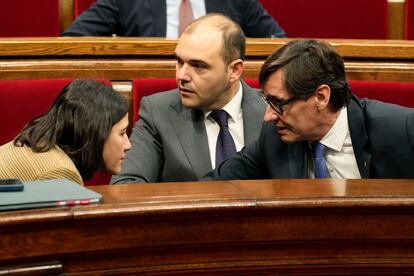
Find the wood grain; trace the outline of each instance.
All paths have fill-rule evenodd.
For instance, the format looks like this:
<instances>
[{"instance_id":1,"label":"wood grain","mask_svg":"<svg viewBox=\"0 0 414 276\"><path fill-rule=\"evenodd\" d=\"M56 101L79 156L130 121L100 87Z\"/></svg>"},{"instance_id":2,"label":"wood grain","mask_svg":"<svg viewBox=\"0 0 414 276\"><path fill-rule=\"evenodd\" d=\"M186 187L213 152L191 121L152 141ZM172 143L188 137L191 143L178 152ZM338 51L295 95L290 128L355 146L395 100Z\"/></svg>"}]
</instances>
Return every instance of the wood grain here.
<instances>
[{"instance_id":1,"label":"wood grain","mask_svg":"<svg viewBox=\"0 0 414 276\"><path fill-rule=\"evenodd\" d=\"M104 202L96 205L67 208L56 208L2 213L0 217L0 275L4 266L10 267L50 262L61 264L64 275L111 275L142 274L161 275L165 274L190 275L252 275L269 274L310 275L333 274L337 275L414 273L414 180L319 180L293 179L289 180L263 180L204 182L158 183L139 185L93 186L94 190L104 195Z\"/></svg>"}]
</instances>

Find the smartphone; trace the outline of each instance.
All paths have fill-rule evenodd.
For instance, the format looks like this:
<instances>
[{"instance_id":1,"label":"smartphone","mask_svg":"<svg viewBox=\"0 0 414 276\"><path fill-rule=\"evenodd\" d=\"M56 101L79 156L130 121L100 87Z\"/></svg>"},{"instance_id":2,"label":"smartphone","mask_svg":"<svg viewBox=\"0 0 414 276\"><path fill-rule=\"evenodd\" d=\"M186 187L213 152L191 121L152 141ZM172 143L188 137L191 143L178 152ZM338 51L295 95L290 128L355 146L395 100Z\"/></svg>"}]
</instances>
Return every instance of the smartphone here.
<instances>
[{"instance_id":1,"label":"smartphone","mask_svg":"<svg viewBox=\"0 0 414 276\"><path fill-rule=\"evenodd\" d=\"M18 179L0 179L0 192L17 191L22 191L24 188L24 184Z\"/></svg>"}]
</instances>

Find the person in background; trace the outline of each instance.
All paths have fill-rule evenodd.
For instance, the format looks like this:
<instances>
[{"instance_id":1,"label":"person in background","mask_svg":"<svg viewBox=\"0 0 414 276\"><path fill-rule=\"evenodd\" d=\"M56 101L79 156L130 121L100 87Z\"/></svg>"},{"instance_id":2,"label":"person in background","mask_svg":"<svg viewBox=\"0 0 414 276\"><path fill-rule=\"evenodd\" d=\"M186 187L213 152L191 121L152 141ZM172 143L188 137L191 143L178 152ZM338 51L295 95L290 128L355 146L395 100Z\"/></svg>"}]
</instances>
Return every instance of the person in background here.
<instances>
[{"instance_id":1,"label":"person in background","mask_svg":"<svg viewBox=\"0 0 414 276\"><path fill-rule=\"evenodd\" d=\"M183 29L193 20L209 13L221 13L227 16L240 25L247 37L286 37L285 33L275 20L270 16L260 3L256 0L97 0L91 7L83 12L65 31L62 36L110 36L114 35L119 36L158 37L177 38Z\"/></svg>"},{"instance_id":2,"label":"person in background","mask_svg":"<svg viewBox=\"0 0 414 276\"><path fill-rule=\"evenodd\" d=\"M264 118L265 122L258 141L226 161L202 179L254 179L279 178L414 178L414 109L367 99L360 99L351 93L346 77L343 60L332 46L324 42L315 40L295 40L288 43L268 57L260 71L259 80L263 93L263 98L268 104Z\"/></svg>"},{"instance_id":3,"label":"person in background","mask_svg":"<svg viewBox=\"0 0 414 276\"><path fill-rule=\"evenodd\" d=\"M257 139L265 109L265 104L260 98L258 91L251 88L241 79L245 49L245 36L239 26L229 18L222 15L211 13L196 20L185 30L178 42L175 50L176 60L176 78L178 89L166 92L158 93L142 98L139 113L140 118L132 131L131 140L133 147L127 155L121 174L112 177L112 183L193 181L205 174L230 155Z\"/></svg>"},{"instance_id":4,"label":"person in background","mask_svg":"<svg viewBox=\"0 0 414 276\"><path fill-rule=\"evenodd\" d=\"M131 147L126 131L128 126L128 103L112 87L93 80L75 80L68 84L61 92L52 105L49 111L28 123L13 141L0 146L0 179L15 178L25 181L31 181L35 180L65 178L83 185L83 180L89 180L98 169L114 174L119 173L125 154Z\"/></svg>"}]
</instances>

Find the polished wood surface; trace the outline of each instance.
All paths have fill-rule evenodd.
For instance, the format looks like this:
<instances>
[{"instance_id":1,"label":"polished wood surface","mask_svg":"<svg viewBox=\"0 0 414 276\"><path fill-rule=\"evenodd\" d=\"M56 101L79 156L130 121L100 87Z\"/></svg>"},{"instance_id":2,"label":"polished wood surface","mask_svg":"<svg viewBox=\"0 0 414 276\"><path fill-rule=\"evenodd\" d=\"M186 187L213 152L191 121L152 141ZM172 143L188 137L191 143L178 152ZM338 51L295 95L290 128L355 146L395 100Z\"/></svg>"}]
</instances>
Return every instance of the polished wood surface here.
<instances>
[{"instance_id":1,"label":"polished wood surface","mask_svg":"<svg viewBox=\"0 0 414 276\"><path fill-rule=\"evenodd\" d=\"M175 77L175 63L174 52L177 41L173 39L155 38L120 38L84 37L72 38L62 37L60 38L32 38L0 39L0 79L31 79L97 77L128 83L133 79L140 77ZM350 79L402 81L413 81L412 76L414 72L414 41L394 40L328 40L344 58L347 74ZM247 43L245 70L244 76L250 78L257 78L260 68L267 56L286 43L289 39L256 39L250 38Z\"/></svg>"},{"instance_id":2,"label":"polished wood surface","mask_svg":"<svg viewBox=\"0 0 414 276\"><path fill-rule=\"evenodd\" d=\"M260 274L321 275L387 274L414 273L414 180L263 180L173 183L90 187L104 196L102 204L87 206L6 212L0 214L0 274L7 272L18 275L26 272L30 274L101 275L151 274L198 275L256 275Z\"/></svg>"},{"instance_id":3,"label":"polished wood surface","mask_svg":"<svg viewBox=\"0 0 414 276\"><path fill-rule=\"evenodd\" d=\"M405 4L404 0L400 0L402 1L389 1L388 4L387 20L388 22L388 38L391 39L403 39L404 37L404 32L405 10Z\"/></svg>"}]
</instances>

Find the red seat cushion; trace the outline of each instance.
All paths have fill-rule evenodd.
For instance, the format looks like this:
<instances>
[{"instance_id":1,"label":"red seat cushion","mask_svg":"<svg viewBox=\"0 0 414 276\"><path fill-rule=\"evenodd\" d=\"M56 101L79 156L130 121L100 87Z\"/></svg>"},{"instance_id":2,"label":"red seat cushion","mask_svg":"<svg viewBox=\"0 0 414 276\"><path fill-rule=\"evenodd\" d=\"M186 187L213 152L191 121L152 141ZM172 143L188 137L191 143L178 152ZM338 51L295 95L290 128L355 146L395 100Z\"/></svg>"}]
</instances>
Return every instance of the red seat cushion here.
<instances>
[{"instance_id":1,"label":"red seat cushion","mask_svg":"<svg viewBox=\"0 0 414 276\"><path fill-rule=\"evenodd\" d=\"M349 83L351 89L354 94L361 98L366 97L366 98L379 100L385 102L398 104L403 106L412 107L414 108L414 82L394 82L372 81L350 80Z\"/></svg>"},{"instance_id":2,"label":"red seat cushion","mask_svg":"<svg viewBox=\"0 0 414 276\"><path fill-rule=\"evenodd\" d=\"M276 20L286 32L288 37L295 38L339 38L362 39L387 39L387 0L348 0L344 1L322 0L259 0L266 9Z\"/></svg>"},{"instance_id":3,"label":"red seat cushion","mask_svg":"<svg viewBox=\"0 0 414 276\"><path fill-rule=\"evenodd\" d=\"M406 39L413 40L414 38L414 0L405 0L405 17L404 34L404 38Z\"/></svg>"},{"instance_id":4,"label":"red seat cushion","mask_svg":"<svg viewBox=\"0 0 414 276\"><path fill-rule=\"evenodd\" d=\"M60 36L60 31L59 4L59 0L43 0L39 1L27 0L1 1L0 18L0 37L27 37L50 36Z\"/></svg>"},{"instance_id":5,"label":"red seat cushion","mask_svg":"<svg viewBox=\"0 0 414 276\"><path fill-rule=\"evenodd\" d=\"M75 0L74 3L74 12L75 18L79 16L81 13L92 5L92 3L96 2L96 0Z\"/></svg>"},{"instance_id":6,"label":"red seat cushion","mask_svg":"<svg viewBox=\"0 0 414 276\"><path fill-rule=\"evenodd\" d=\"M132 104L132 108L133 126L139 118L139 108L142 97L147 96L152 94L177 88L177 86L175 78L140 78L133 80L132 86L132 93L133 93L132 97L133 99Z\"/></svg>"},{"instance_id":7,"label":"red seat cushion","mask_svg":"<svg viewBox=\"0 0 414 276\"><path fill-rule=\"evenodd\" d=\"M0 119L2 131L0 133L0 145L1 145L14 139L14 138L26 124L34 118L46 112L49 108L59 93L71 80L2 80L0 83Z\"/></svg>"}]
</instances>

